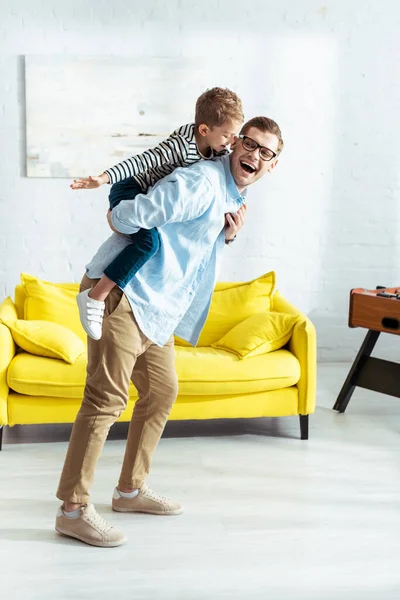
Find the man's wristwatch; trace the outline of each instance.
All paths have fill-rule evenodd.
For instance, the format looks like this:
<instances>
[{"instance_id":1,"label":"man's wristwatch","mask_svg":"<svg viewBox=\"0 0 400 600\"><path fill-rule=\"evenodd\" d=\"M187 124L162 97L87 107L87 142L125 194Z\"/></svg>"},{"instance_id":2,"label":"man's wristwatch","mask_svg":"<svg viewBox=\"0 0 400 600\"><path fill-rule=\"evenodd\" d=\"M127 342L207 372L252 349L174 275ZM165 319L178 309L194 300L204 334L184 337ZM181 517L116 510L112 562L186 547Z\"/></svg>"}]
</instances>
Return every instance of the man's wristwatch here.
<instances>
[{"instance_id":1,"label":"man's wristwatch","mask_svg":"<svg viewBox=\"0 0 400 600\"><path fill-rule=\"evenodd\" d=\"M225 239L225 244L230 244L235 241L236 237L236 235L231 239Z\"/></svg>"}]
</instances>

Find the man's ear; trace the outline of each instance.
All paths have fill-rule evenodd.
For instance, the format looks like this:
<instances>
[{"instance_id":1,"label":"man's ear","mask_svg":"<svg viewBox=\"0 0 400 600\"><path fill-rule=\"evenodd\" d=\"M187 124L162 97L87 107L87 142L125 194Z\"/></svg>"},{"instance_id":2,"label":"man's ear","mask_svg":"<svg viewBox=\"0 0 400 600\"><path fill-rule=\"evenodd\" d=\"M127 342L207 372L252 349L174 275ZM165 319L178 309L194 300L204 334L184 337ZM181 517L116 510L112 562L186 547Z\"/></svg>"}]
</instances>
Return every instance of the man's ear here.
<instances>
[{"instance_id":1,"label":"man's ear","mask_svg":"<svg viewBox=\"0 0 400 600\"><path fill-rule=\"evenodd\" d=\"M237 145L239 140L240 139L236 136L234 140L230 145L231 150L235 148Z\"/></svg>"},{"instance_id":2,"label":"man's ear","mask_svg":"<svg viewBox=\"0 0 400 600\"><path fill-rule=\"evenodd\" d=\"M205 137L209 131L209 127L205 124L200 124L198 128L198 130L201 136Z\"/></svg>"},{"instance_id":3,"label":"man's ear","mask_svg":"<svg viewBox=\"0 0 400 600\"><path fill-rule=\"evenodd\" d=\"M270 168L269 172L271 172L277 165L279 161L277 158L270 166Z\"/></svg>"}]
</instances>

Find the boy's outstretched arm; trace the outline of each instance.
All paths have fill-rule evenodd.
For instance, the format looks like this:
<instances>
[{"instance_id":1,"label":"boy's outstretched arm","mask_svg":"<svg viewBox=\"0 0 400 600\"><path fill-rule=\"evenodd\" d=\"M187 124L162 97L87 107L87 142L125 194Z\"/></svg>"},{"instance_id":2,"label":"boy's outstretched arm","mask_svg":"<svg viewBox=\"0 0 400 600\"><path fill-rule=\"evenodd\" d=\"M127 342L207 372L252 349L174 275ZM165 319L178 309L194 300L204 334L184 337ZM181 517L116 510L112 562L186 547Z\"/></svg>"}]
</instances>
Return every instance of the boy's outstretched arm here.
<instances>
[{"instance_id":1,"label":"boy's outstretched arm","mask_svg":"<svg viewBox=\"0 0 400 600\"><path fill-rule=\"evenodd\" d=\"M169 164L175 167L180 166L181 162L186 160L189 152L189 143L183 136L174 133L155 147L147 150L141 154L136 155L121 162L107 170L97 177L80 178L75 180L70 186L73 190L80 189L94 189L106 183L114 184L128 178L133 177L154 168Z\"/></svg>"}]
</instances>

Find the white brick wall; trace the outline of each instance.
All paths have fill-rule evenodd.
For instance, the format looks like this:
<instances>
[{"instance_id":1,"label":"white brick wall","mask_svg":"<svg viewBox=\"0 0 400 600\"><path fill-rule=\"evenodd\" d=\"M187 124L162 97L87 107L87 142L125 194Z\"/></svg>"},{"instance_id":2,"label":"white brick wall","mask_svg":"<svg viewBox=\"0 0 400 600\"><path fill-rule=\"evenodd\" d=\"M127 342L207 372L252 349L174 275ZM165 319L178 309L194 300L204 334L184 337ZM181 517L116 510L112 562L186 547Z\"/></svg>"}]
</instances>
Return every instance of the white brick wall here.
<instances>
[{"instance_id":1,"label":"white brick wall","mask_svg":"<svg viewBox=\"0 0 400 600\"><path fill-rule=\"evenodd\" d=\"M104 216L107 206L105 190L75 194L68 189L68 181L60 179L27 179L24 175L24 103L23 54L66 54L159 57L201 57L205 62L218 60L221 55L243 61L243 82L240 91L248 117L261 112L277 119L284 133L286 148L276 172L250 190L247 224L236 244L227 250L221 279L246 279L275 268L280 290L312 317L318 329L320 358L332 360L351 359L365 332L347 329L348 290L356 286L400 285L399 206L400 145L398 139L400 108L400 81L398 75L400 5L395 1L339 0L294 2L290 1L254 0L247 4L237 0L151 0L143 1L101 0L38 1L18 0L0 3L0 119L1 144L0 227L0 298L12 293L21 270L51 280L78 280L88 259L107 234ZM388 336L382 342L383 352L393 356L400 354L400 339Z\"/></svg>"}]
</instances>

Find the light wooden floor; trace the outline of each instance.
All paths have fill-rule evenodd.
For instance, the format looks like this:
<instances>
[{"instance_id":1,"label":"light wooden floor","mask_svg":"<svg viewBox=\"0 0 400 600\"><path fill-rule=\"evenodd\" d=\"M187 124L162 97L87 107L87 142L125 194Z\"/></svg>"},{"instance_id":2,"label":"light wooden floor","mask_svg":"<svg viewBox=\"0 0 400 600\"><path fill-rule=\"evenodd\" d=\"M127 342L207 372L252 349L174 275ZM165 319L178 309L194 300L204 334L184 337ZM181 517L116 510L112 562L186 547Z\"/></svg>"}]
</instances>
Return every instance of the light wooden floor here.
<instances>
[{"instance_id":1,"label":"light wooden floor","mask_svg":"<svg viewBox=\"0 0 400 600\"><path fill-rule=\"evenodd\" d=\"M299 441L298 418L233 422L170 424L157 452L149 482L152 488L183 501L187 512L176 517L137 516L111 513L110 499L122 459L123 439L108 440L98 468L92 499L101 514L128 533L128 545L114 549L96 549L56 535L52 528L58 503L54 495L65 451L69 427L22 428L6 431L6 443L0 457L0 598L24 600L94 599L165 600L173 599L310 600L377 600L400 599L400 402L394 398L357 390L344 416L330 410L349 365L320 365L319 372L318 410L311 420L310 441ZM123 437L124 428L114 431L113 438Z\"/></svg>"}]
</instances>

